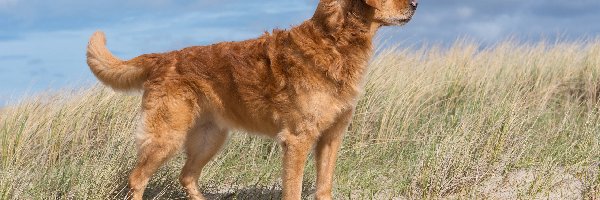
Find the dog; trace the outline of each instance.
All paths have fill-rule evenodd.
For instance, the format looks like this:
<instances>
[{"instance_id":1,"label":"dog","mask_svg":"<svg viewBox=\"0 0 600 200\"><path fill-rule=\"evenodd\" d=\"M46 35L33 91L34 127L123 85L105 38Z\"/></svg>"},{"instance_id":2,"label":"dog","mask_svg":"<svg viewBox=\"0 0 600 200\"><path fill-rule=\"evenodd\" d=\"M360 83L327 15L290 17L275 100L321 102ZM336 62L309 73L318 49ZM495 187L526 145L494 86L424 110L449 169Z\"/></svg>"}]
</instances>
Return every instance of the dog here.
<instances>
[{"instance_id":1,"label":"dog","mask_svg":"<svg viewBox=\"0 0 600 200\"><path fill-rule=\"evenodd\" d=\"M274 30L255 39L238 42L224 42L206 46L196 46L165 53L147 54L125 61L114 56L106 47L105 35L101 32L94 33L87 47L87 62L94 75L104 84L116 90L143 90L141 123L136 138L138 149L138 161L129 178L129 198L141 199L149 179L162 164L183 148L187 158L179 179L189 199L204 199L196 186L202 169L220 149L226 140L229 130L238 129L274 138L280 143L283 152L282 197L287 200L296 200L301 198L303 171L309 152L314 148L317 170L316 199L332 199L332 183L337 153L354 111L368 62L373 52L372 39L381 26L403 25L412 19L418 4L417 0L321 0L312 18L288 30Z\"/></svg>"}]
</instances>

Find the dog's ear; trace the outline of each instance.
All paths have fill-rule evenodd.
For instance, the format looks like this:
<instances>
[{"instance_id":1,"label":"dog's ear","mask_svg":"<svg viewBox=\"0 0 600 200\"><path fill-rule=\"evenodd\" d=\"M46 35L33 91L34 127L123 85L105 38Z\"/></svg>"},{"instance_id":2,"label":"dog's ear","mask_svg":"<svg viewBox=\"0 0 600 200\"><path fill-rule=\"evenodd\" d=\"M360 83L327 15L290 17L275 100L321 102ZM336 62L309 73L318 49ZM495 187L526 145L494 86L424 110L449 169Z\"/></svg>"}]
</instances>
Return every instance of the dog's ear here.
<instances>
[{"instance_id":1,"label":"dog's ear","mask_svg":"<svg viewBox=\"0 0 600 200\"><path fill-rule=\"evenodd\" d=\"M382 9L381 8L381 0L365 0L365 3L374 8L378 10Z\"/></svg>"},{"instance_id":2,"label":"dog's ear","mask_svg":"<svg viewBox=\"0 0 600 200\"><path fill-rule=\"evenodd\" d=\"M321 0L313 17L316 22L319 23L325 27L327 31L333 31L333 32L337 31L341 28L344 23L344 14L342 6L340 3L341 0Z\"/></svg>"}]
</instances>

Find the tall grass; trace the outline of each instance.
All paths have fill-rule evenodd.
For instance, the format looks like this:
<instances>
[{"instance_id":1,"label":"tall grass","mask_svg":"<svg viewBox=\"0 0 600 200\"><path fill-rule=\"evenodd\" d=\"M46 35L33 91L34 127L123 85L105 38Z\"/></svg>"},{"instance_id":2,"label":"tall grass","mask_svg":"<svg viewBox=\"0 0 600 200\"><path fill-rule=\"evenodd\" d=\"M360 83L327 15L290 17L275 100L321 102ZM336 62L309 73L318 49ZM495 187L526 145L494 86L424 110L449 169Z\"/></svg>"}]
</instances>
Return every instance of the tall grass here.
<instances>
[{"instance_id":1,"label":"tall grass","mask_svg":"<svg viewBox=\"0 0 600 200\"><path fill-rule=\"evenodd\" d=\"M448 48L434 47L411 49L396 48L380 51L370 64L368 80L342 148L337 166L334 194L339 199L388 199L402 197L411 199L434 198L486 198L490 193L481 185L495 176L505 176L520 169L534 172L535 180L519 191L518 198L531 198L557 190L554 172L558 170L575 178L581 183L580 198L600 199L600 54L600 39L581 42L524 44L507 41L485 49L474 43L459 42ZM127 176L135 161L133 134L137 124L140 98L135 95L118 94L100 86L91 88L36 96L0 110L0 199L92 199L121 198L126 191ZM280 148L271 140L245 134L233 133L227 146L205 169L200 182L206 195L213 198L270 198L278 195L280 168ZM178 198L185 197L176 180L184 159L181 155L172 160L153 177L147 193L147 198ZM306 196L310 195L315 179L314 162L310 160L306 172Z\"/></svg>"}]
</instances>

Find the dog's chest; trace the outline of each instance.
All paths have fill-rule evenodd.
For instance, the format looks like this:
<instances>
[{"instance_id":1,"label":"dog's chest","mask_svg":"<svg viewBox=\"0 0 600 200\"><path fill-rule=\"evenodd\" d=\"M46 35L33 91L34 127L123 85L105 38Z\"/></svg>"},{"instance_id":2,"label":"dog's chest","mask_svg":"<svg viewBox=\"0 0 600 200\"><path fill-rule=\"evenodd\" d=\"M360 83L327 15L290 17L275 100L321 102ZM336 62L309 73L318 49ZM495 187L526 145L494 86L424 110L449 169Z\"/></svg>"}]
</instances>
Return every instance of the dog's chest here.
<instances>
[{"instance_id":1,"label":"dog's chest","mask_svg":"<svg viewBox=\"0 0 600 200\"><path fill-rule=\"evenodd\" d=\"M303 116L308 120L312 120L320 126L324 127L336 120L338 115L352 106L352 100L341 99L337 94L323 91L317 91L315 92L311 92L306 94L302 100L300 106L303 112Z\"/></svg>"}]
</instances>

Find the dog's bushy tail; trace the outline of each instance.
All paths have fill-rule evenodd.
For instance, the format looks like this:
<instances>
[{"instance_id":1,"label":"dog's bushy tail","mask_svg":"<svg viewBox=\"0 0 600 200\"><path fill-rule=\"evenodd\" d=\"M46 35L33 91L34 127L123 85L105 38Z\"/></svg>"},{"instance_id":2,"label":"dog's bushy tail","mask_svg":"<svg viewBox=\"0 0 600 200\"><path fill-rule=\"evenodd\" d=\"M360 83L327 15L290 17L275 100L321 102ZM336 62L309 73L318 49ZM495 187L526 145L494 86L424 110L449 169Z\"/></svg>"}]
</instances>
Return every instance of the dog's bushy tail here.
<instances>
[{"instance_id":1,"label":"dog's bushy tail","mask_svg":"<svg viewBox=\"0 0 600 200\"><path fill-rule=\"evenodd\" d=\"M142 63L137 62L123 61L113 55L107 48L105 34L99 31L93 34L89 42L87 49L87 63L94 75L103 83L116 90L131 90L142 89L143 83L147 79L148 73L147 66L138 65Z\"/></svg>"}]
</instances>

